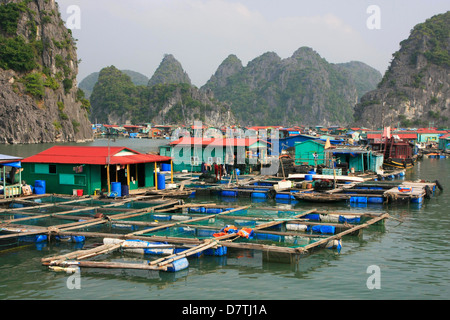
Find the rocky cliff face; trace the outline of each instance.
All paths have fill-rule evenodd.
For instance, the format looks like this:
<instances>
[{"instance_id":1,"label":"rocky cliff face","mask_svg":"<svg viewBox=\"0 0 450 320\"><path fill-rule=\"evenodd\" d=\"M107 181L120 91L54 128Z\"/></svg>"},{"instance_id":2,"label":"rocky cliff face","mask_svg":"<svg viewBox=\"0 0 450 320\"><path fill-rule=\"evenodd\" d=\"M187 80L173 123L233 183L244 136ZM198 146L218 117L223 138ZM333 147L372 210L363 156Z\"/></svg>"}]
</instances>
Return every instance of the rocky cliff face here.
<instances>
[{"instance_id":1,"label":"rocky cliff face","mask_svg":"<svg viewBox=\"0 0 450 320\"><path fill-rule=\"evenodd\" d=\"M377 71L362 63L336 65L329 63L311 48L301 47L290 58L282 59L275 53L269 52L251 61L244 68L236 56L231 55L221 64L213 77L203 86L201 90L211 90L218 99L232 104L232 110L243 125L297 125L301 124L310 125L326 125L339 124L343 125L353 122L353 108L362 92L368 88L373 89L376 84L370 83L365 79L381 79L381 74ZM364 86L356 85L362 81ZM359 73L366 75L358 78Z\"/></svg>"},{"instance_id":2,"label":"rocky cliff face","mask_svg":"<svg viewBox=\"0 0 450 320\"><path fill-rule=\"evenodd\" d=\"M155 124L168 123L189 125L194 123L194 121L201 121L204 125L216 127L235 125L238 123L229 106L216 100L212 92L208 91L201 91L195 87L187 84L170 85L164 85L153 87L151 90L153 99L147 100L147 109L153 111L154 116L151 121ZM167 98L163 100L160 99L161 94Z\"/></svg>"},{"instance_id":3,"label":"rocky cliff face","mask_svg":"<svg viewBox=\"0 0 450 320\"><path fill-rule=\"evenodd\" d=\"M22 1L0 0L0 143L26 143L67 142L91 140L93 136L90 121L88 120L89 104L79 93L76 84L76 76L78 72L78 64L75 44L70 31L66 29L62 20L55 0L32 0Z\"/></svg>"},{"instance_id":4,"label":"rocky cliff face","mask_svg":"<svg viewBox=\"0 0 450 320\"><path fill-rule=\"evenodd\" d=\"M355 107L355 116L356 124L371 127L397 126L399 124L405 127L427 126L432 123L436 126L449 127L450 109L449 81L450 61L450 43L449 39L450 23L450 11L444 14L437 15L414 27L409 38L401 42L401 49L393 55L394 59L379 85L377 89L370 92L363 96L360 103Z\"/></svg>"}]
</instances>

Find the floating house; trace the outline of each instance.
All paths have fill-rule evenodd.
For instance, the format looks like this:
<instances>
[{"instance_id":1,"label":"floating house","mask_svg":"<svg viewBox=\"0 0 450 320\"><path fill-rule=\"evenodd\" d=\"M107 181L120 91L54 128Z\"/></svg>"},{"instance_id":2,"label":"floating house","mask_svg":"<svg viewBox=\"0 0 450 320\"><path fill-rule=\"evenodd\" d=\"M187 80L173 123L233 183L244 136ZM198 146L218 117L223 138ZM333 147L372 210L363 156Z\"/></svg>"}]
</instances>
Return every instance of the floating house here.
<instances>
[{"instance_id":1,"label":"floating house","mask_svg":"<svg viewBox=\"0 0 450 320\"><path fill-rule=\"evenodd\" d=\"M417 130L418 138L418 142L421 143L438 143L439 141L439 137L443 135L447 134L447 131L441 131L434 129L427 129L424 128Z\"/></svg>"},{"instance_id":2,"label":"floating house","mask_svg":"<svg viewBox=\"0 0 450 320\"><path fill-rule=\"evenodd\" d=\"M348 164L348 170L351 172L359 172L363 173L368 170L378 173L383 166L384 157L382 153L374 152L362 147L357 147L343 146L331 149L326 149L325 152L328 153L328 158L333 159L333 162L338 166L345 163Z\"/></svg>"},{"instance_id":3,"label":"floating house","mask_svg":"<svg viewBox=\"0 0 450 320\"><path fill-rule=\"evenodd\" d=\"M308 141L319 140L319 137L305 134L301 134L285 136L281 136L282 132L280 130L280 137L278 140L278 148L276 148L277 145L274 140L270 139L268 141L272 143L272 146L277 150L272 150L273 155L274 153L275 155L278 150L278 154L281 154L283 150L286 150L290 148L294 148L295 147L297 143L302 143L300 142Z\"/></svg>"},{"instance_id":4,"label":"floating house","mask_svg":"<svg viewBox=\"0 0 450 320\"><path fill-rule=\"evenodd\" d=\"M1 181L0 188L0 195L3 195L4 198L7 198L16 196L20 196L22 192L21 183L22 179L21 172L21 162L23 158L0 154L0 171L1 175L0 180Z\"/></svg>"},{"instance_id":5,"label":"floating house","mask_svg":"<svg viewBox=\"0 0 450 320\"><path fill-rule=\"evenodd\" d=\"M386 137L381 140L377 140L371 143L372 149L373 151L382 153L384 157L383 167L388 169L397 168L411 168L414 164L415 159L414 154L414 144L410 142L399 139L395 135L390 137Z\"/></svg>"},{"instance_id":6,"label":"floating house","mask_svg":"<svg viewBox=\"0 0 450 320\"><path fill-rule=\"evenodd\" d=\"M294 148L295 146L295 165L321 165L326 164L325 142L324 142L317 139L313 140L308 140L300 142L295 143Z\"/></svg>"},{"instance_id":7,"label":"floating house","mask_svg":"<svg viewBox=\"0 0 450 320\"><path fill-rule=\"evenodd\" d=\"M439 149L443 151L445 151L450 150L450 133L444 135L439 138Z\"/></svg>"},{"instance_id":8,"label":"floating house","mask_svg":"<svg viewBox=\"0 0 450 320\"><path fill-rule=\"evenodd\" d=\"M418 133L413 131L395 131L391 134L396 136L400 139L407 142L416 143L418 140ZM368 140L370 144L374 142L379 142L383 137L383 136L382 132L369 132L367 135L367 140Z\"/></svg>"},{"instance_id":9,"label":"floating house","mask_svg":"<svg viewBox=\"0 0 450 320\"><path fill-rule=\"evenodd\" d=\"M140 188L158 187L158 168L160 164L170 165L171 158L156 155L142 154L126 147L91 147L69 146L55 146L34 156L27 158L22 161L23 170L22 177L29 185L35 185L37 181L44 182L46 193L73 194L75 189L79 193L92 195L101 191L111 191L112 183L117 189L118 183L123 190L122 195L128 191Z\"/></svg>"},{"instance_id":10,"label":"floating house","mask_svg":"<svg viewBox=\"0 0 450 320\"><path fill-rule=\"evenodd\" d=\"M267 158L268 142L261 139L253 138L198 138L184 137L172 142L168 145L160 146L160 155L173 158L173 170L179 172L186 170L189 172L201 172L201 168L202 162L209 164L217 163L218 164L228 164L245 163L246 159L254 159L250 163L254 162L256 164L258 159L263 160Z\"/></svg>"}]
</instances>

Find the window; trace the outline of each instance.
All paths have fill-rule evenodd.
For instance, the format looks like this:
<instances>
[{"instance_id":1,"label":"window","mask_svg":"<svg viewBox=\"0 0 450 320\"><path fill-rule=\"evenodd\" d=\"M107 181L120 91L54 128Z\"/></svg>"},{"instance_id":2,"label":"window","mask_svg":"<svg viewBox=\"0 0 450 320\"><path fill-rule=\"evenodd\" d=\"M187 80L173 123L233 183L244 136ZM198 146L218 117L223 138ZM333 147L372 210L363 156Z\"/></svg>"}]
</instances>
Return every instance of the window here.
<instances>
[{"instance_id":1,"label":"window","mask_svg":"<svg viewBox=\"0 0 450 320\"><path fill-rule=\"evenodd\" d=\"M57 166L54 164L35 164L34 167L34 173L41 174L56 174L57 172Z\"/></svg>"},{"instance_id":2,"label":"window","mask_svg":"<svg viewBox=\"0 0 450 320\"><path fill-rule=\"evenodd\" d=\"M64 185L83 186L87 185L86 184L86 176L82 175L64 174L60 174L59 177L59 184Z\"/></svg>"},{"instance_id":3,"label":"window","mask_svg":"<svg viewBox=\"0 0 450 320\"><path fill-rule=\"evenodd\" d=\"M191 165L196 166L200 164L199 157L195 156L192 156L191 159Z\"/></svg>"},{"instance_id":4,"label":"window","mask_svg":"<svg viewBox=\"0 0 450 320\"><path fill-rule=\"evenodd\" d=\"M215 163L218 164L222 164L222 158L218 157L208 157L208 163L211 164Z\"/></svg>"}]
</instances>

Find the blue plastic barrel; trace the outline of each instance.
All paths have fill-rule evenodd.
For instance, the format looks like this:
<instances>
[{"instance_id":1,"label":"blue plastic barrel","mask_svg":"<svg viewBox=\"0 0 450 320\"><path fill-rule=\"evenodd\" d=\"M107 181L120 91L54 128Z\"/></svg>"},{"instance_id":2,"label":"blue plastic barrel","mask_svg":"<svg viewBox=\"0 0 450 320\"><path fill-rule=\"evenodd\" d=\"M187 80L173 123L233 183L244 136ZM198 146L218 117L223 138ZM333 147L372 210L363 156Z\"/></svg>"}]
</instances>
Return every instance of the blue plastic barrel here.
<instances>
[{"instance_id":1,"label":"blue plastic barrel","mask_svg":"<svg viewBox=\"0 0 450 320\"><path fill-rule=\"evenodd\" d=\"M157 184L158 190L162 190L166 189L166 185L165 176L166 175L158 173L157 176L157 180L158 186Z\"/></svg>"},{"instance_id":2,"label":"blue plastic barrel","mask_svg":"<svg viewBox=\"0 0 450 320\"><path fill-rule=\"evenodd\" d=\"M308 174L306 175L305 176L305 181L312 181L313 179L313 175Z\"/></svg>"},{"instance_id":3,"label":"blue plastic barrel","mask_svg":"<svg viewBox=\"0 0 450 320\"><path fill-rule=\"evenodd\" d=\"M122 185L121 188L121 195L124 196L128 196L129 194L129 189L128 185Z\"/></svg>"},{"instance_id":4,"label":"blue plastic barrel","mask_svg":"<svg viewBox=\"0 0 450 320\"><path fill-rule=\"evenodd\" d=\"M46 181L44 180L36 180L35 183L35 194L40 195L45 194L46 192Z\"/></svg>"},{"instance_id":5,"label":"blue plastic barrel","mask_svg":"<svg viewBox=\"0 0 450 320\"><path fill-rule=\"evenodd\" d=\"M171 165L169 164L162 163L161 165L161 169L163 172L167 172L171 171Z\"/></svg>"},{"instance_id":6,"label":"blue plastic barrel","mask_svg":"<svg viewBox=\"0 0 450 320\"><path fill-rule=\"evenodd\" d=\"M267 198L267 194L266 193L262 193L254 192L251 194L252 198Z\"/></svg>"},{"instance_id":7,"label":"blue plastic barrel","mask_svg":"<svg viewBox=\"0 0 450 320\"><path fill-rule=\"evenodd\" d=\"M120 197L122 196L122 192L121 183L119 182L113 182L111 185L111 192L116 193L116 197Z\"/></svg>"},{"instance_id":8,"label":"blue plastic barrel","mask_svg":"<svg viewBox=\"0 0 450 320\"><path fill-rule=\"evenodd\" d=\"M237 192L235 191L222 191L221 194L224 197L237 197Z\"/></svg>"}]
</instances>

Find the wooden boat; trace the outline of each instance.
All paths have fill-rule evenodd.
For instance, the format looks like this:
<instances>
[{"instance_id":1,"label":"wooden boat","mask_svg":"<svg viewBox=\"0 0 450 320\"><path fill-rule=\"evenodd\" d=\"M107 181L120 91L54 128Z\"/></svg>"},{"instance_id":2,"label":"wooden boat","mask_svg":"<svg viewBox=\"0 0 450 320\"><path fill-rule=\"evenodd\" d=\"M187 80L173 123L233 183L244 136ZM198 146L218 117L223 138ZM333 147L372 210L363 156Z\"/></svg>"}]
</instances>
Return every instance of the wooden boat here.
<instances>
[{"instance_id":1,"label":"wooden boat","mask_svg":"<svg viewBox=\"0 0 450 320\"><path fill-rule=\"evenodd\" d=\"M385 169L400 168L406 169L410 169L414 167L414 158L406 159L396 159L388 158L383 162L383 166Z\"/></svg>"},{"instance_id":2,"label":"wooden boat","mask_svg":"<svg viewBox=\"0 0 450 320\"><path fill-rule=\"evenodd\" d=\"M415 162L417 158L413 153L414 145L410 142L399 139L397 139L393 136L380 141L372 143L372 147L373 151L383 152L384 156L383 168L387 169L398 168L409 169L413 168Z\"/></svg>"},{"instance_id":3,"label":"wooden boat","mask_svg":"<svg viewBox=\"0 0 450 320\"><path fill-rule=\"evenodd\" d=\"M293 194L296 199L305 201L314 202L318 202L322 203L327 202L337 202L349 200L351 196L350 195L342 194L338 194L316 193L295 193L297 194Z\"/></svg>"}]
</instances>

